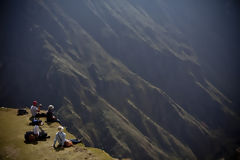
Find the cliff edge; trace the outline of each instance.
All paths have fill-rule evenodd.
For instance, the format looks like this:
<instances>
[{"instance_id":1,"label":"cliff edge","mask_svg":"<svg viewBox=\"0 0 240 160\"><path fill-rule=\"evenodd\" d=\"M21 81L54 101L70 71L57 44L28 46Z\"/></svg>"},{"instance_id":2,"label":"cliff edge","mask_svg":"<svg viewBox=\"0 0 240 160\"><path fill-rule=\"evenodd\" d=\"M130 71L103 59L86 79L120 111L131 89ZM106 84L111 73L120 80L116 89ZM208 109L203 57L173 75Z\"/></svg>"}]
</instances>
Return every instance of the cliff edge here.
<instances>
[{"instance_id":1,"label":"cliff edge","mask_svg":"<svg viewBox=\"0 0 240 160\"><path fill-rule=\"evenodd\" d=\"M57 129L59 125L58 123L53 123L49 124L45 123L41 126L43 130L47 132L50 138L45 141L36 141L38 142L29 144L25 143L24 135L26 131L30 131L34 127L29 125L29 119L31 115L29 114L21 116L17 116L17 109L13 109L1 107L0 110L0 159L3 160L33 160L31 159L40 160L72 160L76 159L85 160L89 159L94 160L111 160L115 159L102 150L94 148L86 147L82 143L72 146L74 147L65 148L61 150L55 149L52 146ZM65 129L64 130L67 136L66 138L69 139L76 138ZM41 118L44 123L46 118Z\"/></svg>"}]
</instances>

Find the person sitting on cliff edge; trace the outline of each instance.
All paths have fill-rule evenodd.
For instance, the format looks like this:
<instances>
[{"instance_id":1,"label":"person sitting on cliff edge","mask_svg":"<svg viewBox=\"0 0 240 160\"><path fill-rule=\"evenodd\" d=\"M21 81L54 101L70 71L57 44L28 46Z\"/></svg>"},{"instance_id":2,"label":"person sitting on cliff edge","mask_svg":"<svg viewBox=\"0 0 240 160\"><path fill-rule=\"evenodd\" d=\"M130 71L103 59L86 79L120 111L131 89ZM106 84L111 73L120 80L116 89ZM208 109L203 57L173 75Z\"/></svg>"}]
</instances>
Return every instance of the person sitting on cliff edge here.
<instances>
[{"instance_id":1,"label":"person sitting on cliff edge","mask_svg":"<svg viewBox=\"0 0 240 160\"><path fill-rule=\"evenodd\" d=\"M35 120L40 117L46 117L46 114L44 113L40 113L40 110L42 106L42 104L39 104L37 108L38 101L37 103L37 101L33 101L33 103L30 109L30 111L32 115L32 117L30 117L30 121L31 120L33 124L37 124L33 122Z\"/></svg>"},{"instance_id":2,"label":"person sitting on cliff edge","mask_svg":"<svg viewBox=\"0 0 240 160\"><path fill-rule=\"evenodd\" d=\"M61 126L58 127L58 132L57 132L54 140L53 147L56 148L55 146L57 141L58 141L60 147L63 148L66 140L66 134L62 131L65 129Z\"/></svg>"},{"instance_id":3,"label":"person sitting on cliff edge","mask_svg":"<svg viewBox=\"0 0 240 160\"><path fill-rule=\"evenodd\" d=\"M72 139L70 140L66 139L66 133L63 132L64 128L61 126L58 127L58 132L57 132L54 140L53 147L56 148L55 146L57 141L58 141L60 148L69 147L70 147L74 144L80 143L82 141L78 139Z\"/></svg>"},{"instance_id":4,"label":"person sitting on cliff edge","mask_svg":"<svg viewBox=\"0 0 240 160\"><path fill-rule=\"evenodd\" d=\"M54 108L54 106L53 105L49 105L48 108L47 115L46 113L47 118L47 122L57 122L61 124L60 120L58 119L57 118L54 114L53 112Z\"/></svg>"},{"instance_id":5,"label":"person sitting on cliff edge","mask_svg":"<svg viewBox=\"0 0 240 160\"><path fill-rule=\"evenodd\" d=\"M33 101L33 103L30 109L32 116L34 119L37 115L38 113L39 115L40 110L41 109L37 107L37 103L39 103L37 101Z\"/></svg>"},{"instance_id":6,"label":"person sitting on cliff edge","mask_svg":"<svg viewBox=\"0 0 240 160\"><path fill-rule=\"evenodd\" d=\"M49 138L51 137L46 135L48 134L38 125L35 125L33 129L34 135L36 138L36 140L43 140L47 138Z\"/></svg>"}]
</instances>

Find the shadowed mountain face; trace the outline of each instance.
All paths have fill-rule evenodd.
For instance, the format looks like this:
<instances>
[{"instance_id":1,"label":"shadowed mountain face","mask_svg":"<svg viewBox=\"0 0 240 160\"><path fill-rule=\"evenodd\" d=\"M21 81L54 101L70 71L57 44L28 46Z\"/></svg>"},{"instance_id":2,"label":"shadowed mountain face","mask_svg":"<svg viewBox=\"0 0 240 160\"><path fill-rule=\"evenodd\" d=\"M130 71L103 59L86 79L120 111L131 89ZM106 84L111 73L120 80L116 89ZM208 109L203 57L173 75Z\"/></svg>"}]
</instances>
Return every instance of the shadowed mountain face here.
<instances>
[{"instance_id":1,"label":"shadowed mountain face","mask_svg":"<svg viewBox=\"0 0 240 160\"><path fill-rule=\"evenodd\" d=\"M2 5L2 11L0 75L0 104L4 106L15 106L28 105L33 100L37 100L44 104L55 104L58 116L75 136L83 136L86 144L102 148L115 157L128 157L134 159L214 159L224 157L231 158L240 142L239 111L239 102L237 98L238 84L237 58L239 37L237 15L239 4L234 1L190 2L186 0L182 2L155 0L150 1L144 0L110 0L92 1L76 0L66 1L62 0L48 1L27 0L22 2L7 2Z\"/></svg>"}]
</instances>

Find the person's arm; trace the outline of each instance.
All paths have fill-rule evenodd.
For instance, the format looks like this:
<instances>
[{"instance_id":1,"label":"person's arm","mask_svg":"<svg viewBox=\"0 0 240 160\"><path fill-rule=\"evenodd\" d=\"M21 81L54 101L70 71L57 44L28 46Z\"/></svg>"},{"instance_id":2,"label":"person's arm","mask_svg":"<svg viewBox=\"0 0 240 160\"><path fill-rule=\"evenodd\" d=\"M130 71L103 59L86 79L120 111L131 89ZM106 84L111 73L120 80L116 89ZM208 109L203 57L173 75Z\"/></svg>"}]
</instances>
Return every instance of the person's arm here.
<instances>
[{"instance_id":1,"label":"person's arm","mask_svg":"<svg viewBox=\"0 0 240 160\"><path fill-rule=\"evenodd\" d=\"M43 130L39 125L39 131L42 132L43 132Z\"/></svg>"},{"instance_id":2,"label":"person's arm","mask_svg":"<svg viewBox=\"0 0 240 160\"><path fill-rule=\"evenodd\" d=\"M32 116L34 115L33 107L32 105L30 109Z\"/></svg>"},{"instance_id":3,"label":"person's arm","mask_svg":"<svg viewBox=\"0 0 240 160\"><path fill-rule=\"evenodd\" d=\"M53 146L55 149L55 145L57 140L57 133L54 140Z\"/></svg>"},{"instance_id":4,"label":"person's arm","mask_svg":"<svg viewBox=\"0 0 240 160\"><path fill-rule=\"evenodd\" d=\"M33 111L34 115L36 115L38 111L38 108L35 106L34 105Z\"/></svg>"},{"instance_id":5,"label":"person's arm","mask_svg":"<svg viewBox=\"0 0 240 160\"><path fill-rule=\"evenodd\" d=\"M36 112L40 112L40 107L37 107L36 105Z\"/></svg>"}]
</instances>

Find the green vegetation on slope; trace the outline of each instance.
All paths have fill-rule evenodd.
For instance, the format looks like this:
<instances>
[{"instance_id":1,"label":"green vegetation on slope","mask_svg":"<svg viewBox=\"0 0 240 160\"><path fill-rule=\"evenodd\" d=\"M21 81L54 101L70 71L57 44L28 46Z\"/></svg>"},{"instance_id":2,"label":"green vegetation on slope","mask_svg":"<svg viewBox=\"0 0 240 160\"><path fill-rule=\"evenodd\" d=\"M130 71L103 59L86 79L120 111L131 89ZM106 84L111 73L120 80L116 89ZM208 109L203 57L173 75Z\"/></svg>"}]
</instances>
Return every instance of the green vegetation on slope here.
<instances>
[{"instance_id":1,"label":"green vegetation on slope","mask_svg":"<svg viewBox=\"0 0 240 160\"><path fill-rule=\"evenodd\" d=\"M83 136L86 145L102 148L115 157L130 157L137 160L144 159L209 159L219 152L224 153L225 149L222 140L231 137L234 143L239 136L239 121L231 110L233 101L203 74L197 51L192 48L181 29L172 23L174 19L169 12L171 5L161 0L152 0L150 4L147 0L117 0L85 1L73 0L69 1L61 0L46 1L26 0L26 3L18 2L11 3L5 18L2 34L3 48L0 61L0 98L1 106L14 106L28 102L38 97L43 104L55 104L57 112L72 133L77 136Z\"/></svg>"}]
</instances>

